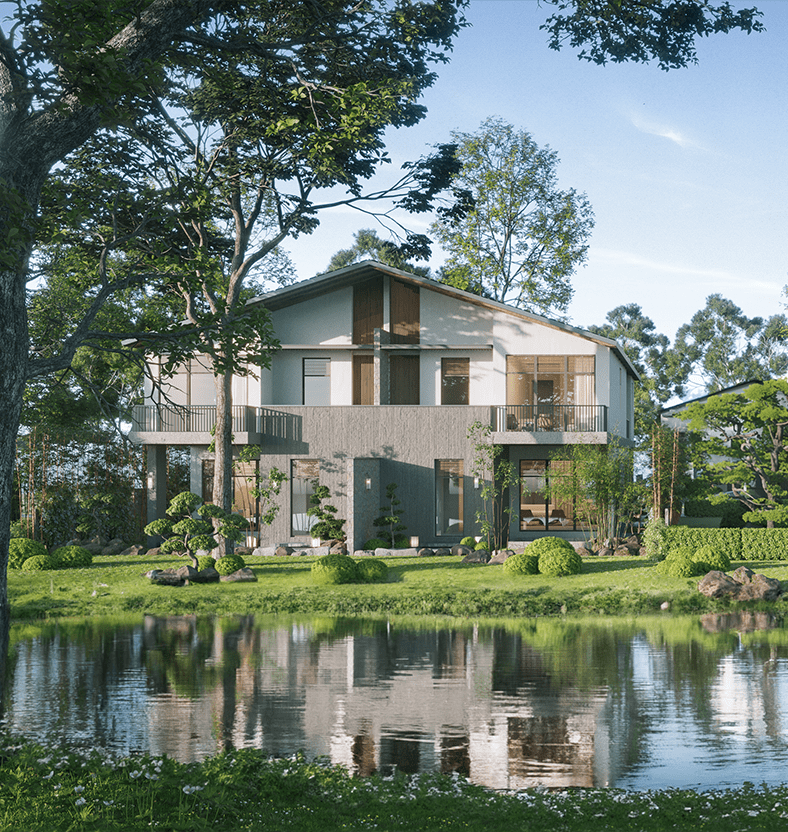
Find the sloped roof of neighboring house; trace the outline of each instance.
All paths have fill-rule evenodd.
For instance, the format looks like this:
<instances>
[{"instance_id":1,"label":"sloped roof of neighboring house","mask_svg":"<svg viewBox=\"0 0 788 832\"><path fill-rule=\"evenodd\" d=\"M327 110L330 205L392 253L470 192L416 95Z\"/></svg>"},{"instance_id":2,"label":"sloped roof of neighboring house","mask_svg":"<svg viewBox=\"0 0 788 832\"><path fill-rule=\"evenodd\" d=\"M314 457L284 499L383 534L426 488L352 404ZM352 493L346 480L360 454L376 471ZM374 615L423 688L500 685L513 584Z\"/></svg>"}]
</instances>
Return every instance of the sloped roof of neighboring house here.
<instances>
[{"instance_id":1,"label":"sloped roof of neighboring house","mask_svg":"<svg viewBox=\"0 0 788 832\"><path fill-rule=\"evenodd\" d=\"M711 397L726 394L742 392L753 384L760 384L764 381L761 379L751 379L737 384L690 399L675 404L661 409L660 416L665 416L669 417L677 415L688 406L696 402L705 402Z\"/></svg>"},{"instance_id":2,"label":"sloped roof of neighboring house","mask_svg":"<svg viewBox=\"0 0 788 832\"><path fill-rule=\"evenodd\" d=\"M249 304L262 304L272 311L290 306L333 290L356 284L382 273L393 276L400 280L485 308L511 315L571 334L608 347L614 351L634 379L640 380L639 373L615 340L493 300L420 276L375 261L369 260L350 265L270 292L249 301Z\"/></svg>"}]
</instances>

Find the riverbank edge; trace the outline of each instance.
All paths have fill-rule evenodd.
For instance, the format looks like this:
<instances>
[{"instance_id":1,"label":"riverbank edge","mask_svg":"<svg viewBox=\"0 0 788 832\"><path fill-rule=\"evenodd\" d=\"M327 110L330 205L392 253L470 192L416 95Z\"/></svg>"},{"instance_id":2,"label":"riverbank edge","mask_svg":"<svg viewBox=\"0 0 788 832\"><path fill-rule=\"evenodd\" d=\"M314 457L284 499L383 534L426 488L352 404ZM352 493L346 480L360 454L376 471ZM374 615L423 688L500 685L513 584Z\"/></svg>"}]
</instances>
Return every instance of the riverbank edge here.
<instances>
[{"instance_id":1,"label":"riverbank edge","mask_svg":"<svg viewBox=\"0 0 788 832\"><path fill-rule=\"evenodd\" d=\"M146 756L112 759L94 751L48 747L0 734L0 828L7 832L85 832L97 829L107 832L162 830L286 832L378 830L393 832L460 830L467 832L553 830L563 832L660 832L685 829L736 832L784 828L788 817L788 786L755 788L751 783L732 790L672 789L628 792L620 789L536 789L499 793L474 785L457 773L354 777L342 767L298 756L275 760L254 749L235 750L186 765L167 758Z\"/></svg>"}]
</instances>

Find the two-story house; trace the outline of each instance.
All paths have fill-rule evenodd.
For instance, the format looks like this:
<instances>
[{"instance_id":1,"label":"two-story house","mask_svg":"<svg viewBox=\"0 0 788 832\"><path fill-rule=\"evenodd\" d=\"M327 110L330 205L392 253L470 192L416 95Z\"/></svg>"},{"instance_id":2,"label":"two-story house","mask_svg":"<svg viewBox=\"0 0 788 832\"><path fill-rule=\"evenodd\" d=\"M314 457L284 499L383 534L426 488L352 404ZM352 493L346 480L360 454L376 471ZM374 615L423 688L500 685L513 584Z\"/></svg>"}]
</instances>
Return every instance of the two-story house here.
<instances>
[{"instance_id":1,"label":"two-story house","mask_svg":"<svg viewBox=\"0 0 788 832\"><path fill-rule=\"evenodd\" d=\"M371 261L353 265L272 292L251 302L266 305L282 349L273 355L271 367L233 381L234 443L260 445L259 471L275 466L289 476L280 498L280 510L271 527L256 528L261 544L307 542L310 522L306 512L315 479L329 487L352 546L359 548L372 536L387 484L396 483L408 536L417 536L421 544L452 543L479 532L475 514L481 505L479 480L472 475L474 451L466 433L476 420L491 427L490 441L500 445L522 479L519 493L509 495L512 507L509 540L526 540L546 531L574 536L581 530L571 505L553 504L545 492L553 452L566 444L632 441L635 370L615 341ZM167 445L187 445L190 449L192 490L210 500L212 460L208 447L214 416L213 380L208 362L197 356L173 378L147 391L145 404L135 410L132 439L147 446L149 518L163 515ZM237 466L236 507L255 522L258 516L245 479L253 472L246 463Z\"/></svg>"}]
</instances>

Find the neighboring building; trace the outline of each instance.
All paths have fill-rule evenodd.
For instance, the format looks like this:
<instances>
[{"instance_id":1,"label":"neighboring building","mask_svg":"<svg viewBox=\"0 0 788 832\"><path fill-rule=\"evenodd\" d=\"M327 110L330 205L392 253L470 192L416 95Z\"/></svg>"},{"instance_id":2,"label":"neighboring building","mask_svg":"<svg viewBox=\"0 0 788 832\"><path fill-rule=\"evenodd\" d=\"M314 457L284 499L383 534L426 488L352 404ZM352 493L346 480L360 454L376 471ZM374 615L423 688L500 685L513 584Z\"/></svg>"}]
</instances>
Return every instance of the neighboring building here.
<instances>
[{"instance_id":1,"label":"neighboring building","mask_svg":"<svg viewBox=\"0 0 788 832\"><path fill-rule=\"evenodd\" d=\"M479 484L472 475L473 449L466 432L476 420L491 427L491 441L501 445L523 479L521 495L512 495L511 540L528 540L546 529L570 535L581 530L570 505L552 505L543 492L554 450L575 443L606 444L614 437L632 443L635 370L615 341L374 262L363 262L281 289L254 300L268 308L282 349L273 356L271 368L233 382L235 443L261 445L260 472L275 466L288 475L275 523L261 530L261 544L308 542L310 529L306 511L314 479L328 486L354 548L375 535L374 524L388 483L397 482L407 533L424 543L453 543L467 535L478 534ZM146 403L135 410L132 440L148 446L148 517L162 516L165 508L166 445L190 446L191 490L210 500L212 458L208 449L215 410L213 380L208 362L198 357L159 389L146 389ZM257 513L244 479L254 471L240 464L236 484L237 508L254 521Z\"/></svg>"}]
</instances>

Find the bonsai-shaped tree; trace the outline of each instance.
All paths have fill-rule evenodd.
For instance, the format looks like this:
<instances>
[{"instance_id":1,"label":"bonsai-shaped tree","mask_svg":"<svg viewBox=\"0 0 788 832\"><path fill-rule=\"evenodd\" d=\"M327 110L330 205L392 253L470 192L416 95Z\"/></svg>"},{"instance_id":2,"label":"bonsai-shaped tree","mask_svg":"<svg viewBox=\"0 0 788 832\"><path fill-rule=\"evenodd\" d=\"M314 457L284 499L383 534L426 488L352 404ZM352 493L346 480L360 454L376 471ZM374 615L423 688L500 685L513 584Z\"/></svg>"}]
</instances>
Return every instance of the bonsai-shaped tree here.
<instances>
[{"instance_id":1,"label":"bonsai-shaped tree","mask_svg":"<svg viewBox=\"0 0 788 832\"><path fill-rule=\"evenodd\" d=\"M310 498L310 506L307 511L307 515L317 520L310 528L312 536L324 540L345 540L345 533L343 527L346 520L335 517L338 510L335 506L322 502L330 498L330 489L326 486L321 485L317 479L312 482L313 492Z\"/></svg>"},{"instance_id":2,"label":"bonsai-shaped tree","mask_svg":"<svg viewBox=\"0 0 788 832\"><path fill-rule=\"evenodd\" d=\"M145 527L144 532L149 535L156 535L166 538L158 550L163 553L190 557L194 568L199 569L197 552L201 550L210 552L219 547L218 536L234 543L243 539L243 529L246 524L245 518L227 512L218 506L208 503L202 503L202 498L191 492L182 492L172 499L167 509L167 517L154 520ZM193 516L196 511L200 518Z\"/></svg>"},{"instance_id":3,"label":"bonsai-shaped tree","mask_svg":"<svg viewBox=\"0 0 788 832\"><path fill-rule=\"evenodd\" d=\"M386 539L391 546L395 545L396 540L407 528L404 524L400 523L400 516L404 510L398 507L402 503L396 496L397 483L389 483L386 487L385 498L389 504L380 508L381 515L373 521L373 525L381 530L379 533L382 539Z\"/></svg>"}]
</instances>

